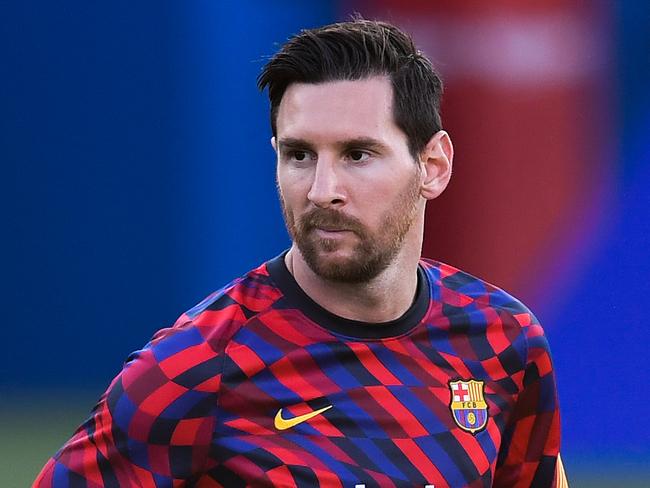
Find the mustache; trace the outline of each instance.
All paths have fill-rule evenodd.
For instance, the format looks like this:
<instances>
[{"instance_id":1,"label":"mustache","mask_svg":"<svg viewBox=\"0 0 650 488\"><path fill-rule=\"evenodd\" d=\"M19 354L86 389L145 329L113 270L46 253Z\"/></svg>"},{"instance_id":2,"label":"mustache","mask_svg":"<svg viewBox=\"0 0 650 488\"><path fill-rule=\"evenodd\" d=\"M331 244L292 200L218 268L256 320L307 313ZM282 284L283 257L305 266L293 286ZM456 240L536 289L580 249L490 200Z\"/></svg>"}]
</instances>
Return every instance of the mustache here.
<instances>
[{"instance_id":1,"label":"mustache","mask_svg":"<svg viewBox=\"0 0 650 488\"><path fill-rule=\"evenodd\" d=\"M351 231L361 236L365 234L363 226L359 220L338 211L337 210L314 208L303 215L300 219L299 226L303 232L308 232L317 228L333 229Z\"/></svg>"}]
</instances>

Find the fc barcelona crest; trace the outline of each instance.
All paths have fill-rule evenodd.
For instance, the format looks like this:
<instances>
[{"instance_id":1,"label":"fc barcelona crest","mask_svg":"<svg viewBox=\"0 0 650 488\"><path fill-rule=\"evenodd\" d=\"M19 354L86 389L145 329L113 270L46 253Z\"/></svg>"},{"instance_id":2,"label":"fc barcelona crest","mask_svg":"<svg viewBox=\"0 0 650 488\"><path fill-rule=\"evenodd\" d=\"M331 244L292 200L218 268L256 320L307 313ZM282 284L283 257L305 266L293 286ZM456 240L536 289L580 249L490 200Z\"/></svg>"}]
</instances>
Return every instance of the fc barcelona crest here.
<instances>
[{"instance_id":1,"label":"fc barcelona crest","mask_svg":"<svg viewBox=\"0 0 650 488\"><path fill-rule=\"evenodd\" d=\"M450 408L455 422L460 428L473 434L485 428L487 422L488 416L487 412L488 408L484 398L484 381L470 380L468 381L450 381L449 384L451 396Z\"/></svg>"}]
</instances>

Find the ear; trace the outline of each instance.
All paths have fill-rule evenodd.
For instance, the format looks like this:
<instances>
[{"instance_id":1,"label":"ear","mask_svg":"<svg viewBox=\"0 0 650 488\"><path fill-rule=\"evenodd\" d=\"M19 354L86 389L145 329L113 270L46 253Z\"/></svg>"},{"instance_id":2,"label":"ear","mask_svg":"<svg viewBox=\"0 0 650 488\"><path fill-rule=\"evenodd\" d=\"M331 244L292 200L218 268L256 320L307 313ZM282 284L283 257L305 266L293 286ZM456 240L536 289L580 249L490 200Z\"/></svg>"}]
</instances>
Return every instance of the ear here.
<instances>
[{"instance_id":1,"label":"ear","mask_svg":"<svg viewBox=\"0 0 650 488\"><path fill-rule=\"evenodd\" d=\"M450 137L446 131L441 130L434 134L423 150L420 154L420 161L423 171L423 180L421 188L421 195L428 200L435 199L444 191L448 184L452 174L453 146Z\"/></svg>"},{"instance_id":2,"label":"ear","mask_svg":"<svg viewBox=\"0 0 650 488\"><path fill-rule=\"evenodd\" d=\"M277 145L275 136L273 136L270 141L273 148L276 153L277 153Z\"/></svg>"}]
</instances>

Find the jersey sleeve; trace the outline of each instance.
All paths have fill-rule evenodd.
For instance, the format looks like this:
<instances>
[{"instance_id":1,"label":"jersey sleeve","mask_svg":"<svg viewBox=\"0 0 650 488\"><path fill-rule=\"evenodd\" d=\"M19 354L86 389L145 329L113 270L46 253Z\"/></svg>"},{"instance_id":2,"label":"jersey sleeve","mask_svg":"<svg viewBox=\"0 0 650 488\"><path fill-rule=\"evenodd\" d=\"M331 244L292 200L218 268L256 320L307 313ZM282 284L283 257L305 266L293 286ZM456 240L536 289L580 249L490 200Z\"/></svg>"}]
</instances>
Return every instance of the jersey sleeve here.
<instances>
[{"instance_id":1,"label":"jersey sleeve","mask_svg":"<svg viewBox=\"0 0 650 488\"><path fill-rule=\"evenodd\" d=\"M40 488L51 487L158 486L181 486L197 477L206 467L216 415L216 397L220 382L221 356L196 327L182 325L160 331L146 347L130 355L119 375L115 378L92 411L91 415L76 431L72 437L43 468L33 486Z\"/></svg>"},{"instance_id":2,"label":"jersey sleeve","mask_svg":"<svg viewBox=\"0 0 650 488\"><path fill-rule=\"evenodd\" d=\"M501 488L525 487L546 488L564 488L568 486L559 454L560 444L560 422L555 375L553 369L548 343L542 328L531 315L525 314L528 320L534 321L524 327L527 344L527 359L523 379L523 384L504 434L495 473L494 487Z\"/></svg>"}]
</instances>

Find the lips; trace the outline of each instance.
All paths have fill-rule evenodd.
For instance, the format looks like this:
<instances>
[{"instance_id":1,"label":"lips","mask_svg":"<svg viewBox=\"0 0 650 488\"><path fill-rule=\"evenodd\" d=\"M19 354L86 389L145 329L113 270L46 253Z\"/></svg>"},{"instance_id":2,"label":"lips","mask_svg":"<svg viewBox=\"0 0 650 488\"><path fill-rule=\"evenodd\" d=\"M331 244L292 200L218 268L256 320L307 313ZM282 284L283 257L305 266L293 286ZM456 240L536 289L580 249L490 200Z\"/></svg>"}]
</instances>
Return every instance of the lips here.
<instances>
[{"instance_id":1,"label":"lips","mask_svg":"<svg viewBox=\"0 0 650 488\"><path fill-rule=\"evenodd\" d=\"M350 230L348 229L342 228L324 227L320 226L322 227L315 227L316 231L317 230L328 232L345 232Z\"/></svg>"},{"instance_id":2,"label":"lips","mask_svg":"<svg viewBox=\"0 0 650 488\"><path fill-rule=\"evenodd\" d=\"M350 231L346 229L331 229L316 227L318 228L314 228L314 231L319 234L329 236L341 235Z\"/></svg>"},{"instance_id":3,"label":"lips","mask_svg":"<svg viewBox=\"0 0 650 488\"><path fill-rule=\"evenodd\" d=\"M337 241L343 239L347 239L352 231L347 229L320 227L315 227L312 231L314 236L320 239L331 240Z\"/></svg>"}]
</instances>

